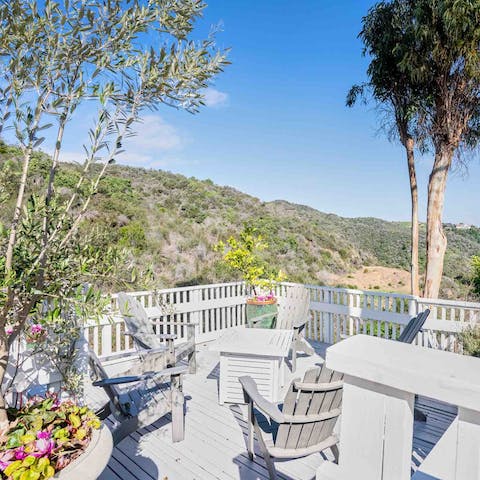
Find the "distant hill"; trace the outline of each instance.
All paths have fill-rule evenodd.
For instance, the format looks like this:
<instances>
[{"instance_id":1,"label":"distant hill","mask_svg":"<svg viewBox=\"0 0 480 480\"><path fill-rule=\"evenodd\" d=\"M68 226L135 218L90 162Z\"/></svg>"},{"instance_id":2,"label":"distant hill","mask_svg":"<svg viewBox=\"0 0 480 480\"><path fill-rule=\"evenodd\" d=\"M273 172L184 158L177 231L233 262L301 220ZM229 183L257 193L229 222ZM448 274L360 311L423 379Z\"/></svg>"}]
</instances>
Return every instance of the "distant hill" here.
<instances>
[{"instance_id":1,"label":"distant hill","mask_svg":"<svg viewBox=\"0 0 480 480\"><path fill-rule=\"evenodd\" d=\"M230 187L219 186L208 180L203 181L167 172L113 165L109 170L91 204L87 228L95 227L105 232L106 241L131 248L133 261L141 268L152 267L157 282L166 286L193 284L231 280L231 276L224 268L212 247L218 240L239 232L245 221L257 227L266 235L271 247L267 258L286 272L289 280L319 284L337 282L339 278L353 279L343 283L356 288L354 273L372 266L389 267L393 269L409 270L409 224L405 222L390 222L374 218L346 218L321 212L312 208L283 201L265 202ZM447 225L448 246L443 287L443 295L464 297L469 279L471 255L480 254L480 228L459 229L452 225ZM18 174L14 148L0 145L0 175L9 177L10 187ZM80 170L72 164L63 164L56 186L58 192L66 195L74 186ZM36 154L33 165L38 175L37 185L45 174L45 154ZM376 288L397 290L398 284L378 285L372 280ZM2 209L1 217L6 222L13 203ZM421 225L421 255L424 251L425 225Z\"/></svg>"}]
</instances>

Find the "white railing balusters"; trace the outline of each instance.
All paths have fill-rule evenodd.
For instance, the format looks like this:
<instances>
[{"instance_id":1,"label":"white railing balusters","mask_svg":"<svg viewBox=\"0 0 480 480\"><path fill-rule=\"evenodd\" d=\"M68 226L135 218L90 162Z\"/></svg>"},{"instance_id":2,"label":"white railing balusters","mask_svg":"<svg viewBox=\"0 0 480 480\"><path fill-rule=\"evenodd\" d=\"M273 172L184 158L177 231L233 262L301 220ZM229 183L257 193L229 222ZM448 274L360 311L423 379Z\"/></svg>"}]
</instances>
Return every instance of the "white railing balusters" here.
<instances>
[{"instance_id":1,"label":"white railing balusters","mask_svg":"<svg viewBox=\"0 0 480 480\"><path fill-rule=\"evenodd\" d=\"M311 285L306 285L310 292L311 300L311 314L305 334L308 338L328 343L336 343L346 336L362 333L367 335L394 339L400 335L409 319L427 308L432 311L425 327L437 333L440 349L458 351L456 336L462 325L480 322L480 304L448 300L428 299L399 294L373 291L366 291ZM246 324L246 310L245 301L247 290L242 282L174 288L155 291L130 292L145 306L166 305L166 318L175 321L190 321L196 324L196 338L201 342L215 339L221 330ZM113 318L103 320L99 323L91 322L85 328L85 334L96 353L104 354L133 349L131 339L123 334L125 329L122 318L118 316L116 295L112 295L111 305ZM186 334L186 329L174 325L164 330L174 332L182 339ZM415 341L418 345L429 346L429 335L420 334ZM284 282L275 289L281 295L293 284ZM161 331L162 319L156 322L157 332Z\"/></svg>"}]
</instances>

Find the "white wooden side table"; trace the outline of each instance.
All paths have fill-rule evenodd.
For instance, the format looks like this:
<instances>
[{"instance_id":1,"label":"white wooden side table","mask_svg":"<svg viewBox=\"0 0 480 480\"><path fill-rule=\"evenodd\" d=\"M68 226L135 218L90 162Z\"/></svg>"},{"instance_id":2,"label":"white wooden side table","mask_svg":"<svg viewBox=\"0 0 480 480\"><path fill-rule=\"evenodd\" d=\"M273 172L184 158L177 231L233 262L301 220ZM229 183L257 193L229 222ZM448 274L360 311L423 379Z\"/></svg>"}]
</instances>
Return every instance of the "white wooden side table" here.
<instances>
[{"instance_id":1,"label":"white wooden side table","mask_svg":"<svg viewBox=\"0 0 480 480\"><path fill-rule=\"evenodd\" d=\"M241 386L237 378L248 374L256 381L260 394L272 402L277 402L281 400L281 388L286 383L287 367L285 361L288 356L293 337L293 331L289 330L252 328L237 327L227 330L221 335L213 349L220 352L219 404L234 403L238 404L245 403Z\"/></svg>"}]
</instances>

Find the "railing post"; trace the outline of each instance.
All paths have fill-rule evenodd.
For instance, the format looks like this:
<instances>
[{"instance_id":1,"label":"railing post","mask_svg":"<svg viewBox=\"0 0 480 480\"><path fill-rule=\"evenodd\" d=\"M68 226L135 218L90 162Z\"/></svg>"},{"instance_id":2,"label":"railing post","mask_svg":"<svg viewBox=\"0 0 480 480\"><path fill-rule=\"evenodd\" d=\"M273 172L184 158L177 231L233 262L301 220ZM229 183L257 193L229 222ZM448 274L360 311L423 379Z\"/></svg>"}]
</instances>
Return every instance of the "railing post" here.
<instances>
[{"instance_id":1,"label":"railing post","mask_svg":"<svg viewBox=\"0 0 480 480\"><path fill-rule=\"evenodd\" d=\"M100 325L101 345L101 355L108 355L112 353L112 325L109 323L101 326Z\"/></svg>"},{"instance_id":2,"label":"railing post","mask_svg":"<svg viewBox=\"0 0 480 480\"><path fill-rule=\"evenodd\" d=\"M198 338L201 332L201 314L200 310L201 294L201 289L196 289L191 292L191 296L190 300L194 310L190 315L191 322L195 324L195 338Z\"/></svg>"},{"instance_id":3,"label":"railing post","mask_svg":"<svg viewBox=\"0 0 480 480\"><path fill-rule=\"evenodd\" d=\"M411 317L415 317L419 312L418 304L418 300L415 296L414 298L409 299L409 305L408 312L410 316Z\"/></svg>"},{"instance_id":4,"label":"railing post","mask_svg":"<svg viewBox=\"0 0 480 480\"><path fill-rule=\"evenodd\" d=\"M328 338L328 343L334 343L334 314L329 312ZM333 291L331 290L329 295L330 295L329 303L333 303Z\"/></svg>"}]
</instances>

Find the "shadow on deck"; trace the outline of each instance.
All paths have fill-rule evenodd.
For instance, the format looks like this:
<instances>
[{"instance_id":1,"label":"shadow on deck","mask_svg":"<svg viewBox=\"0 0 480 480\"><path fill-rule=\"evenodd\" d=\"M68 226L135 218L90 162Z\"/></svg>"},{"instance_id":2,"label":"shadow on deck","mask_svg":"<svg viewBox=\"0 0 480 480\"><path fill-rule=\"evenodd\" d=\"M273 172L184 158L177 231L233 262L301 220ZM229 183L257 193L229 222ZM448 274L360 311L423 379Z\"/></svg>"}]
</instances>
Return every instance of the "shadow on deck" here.
<instances>
[{"instance_id":1,"label":"shadow on deck","mask_svg":"<svg viewBox=\"0 0 480 480\"><path fill-rule=\"evenodd\" d=\"M111 460L99 480L211 480L215 479L254 480L268 479L268 474L262 458L258 456L251 462L246 452L247 425L246 420L246 407L242 405L218 405L219 356L217 352L210 351L207 345L200 345L199 349L197 374L186 376L184 384L186 399L185 440L175 444L171 442L170 415L166 416L145 429L136 432L125 439L115 448ZM438 440L456 415L456 410L450 406L420 397L415 405L428 416L427 422L415 422L412 458L412 470L416 469ZM275 462L281 480L314 480L317 467L325 460L332 460L333 456L329 452L328 459L318 453L302 459ZM323 361L327 344L314 343L316 355L312 357L300 356L295 377L300 377L306 369L315 364ZM104 399L102 390L91 387L86 391L91 405L99 405Z\"/></svg>"}]
</instances>

